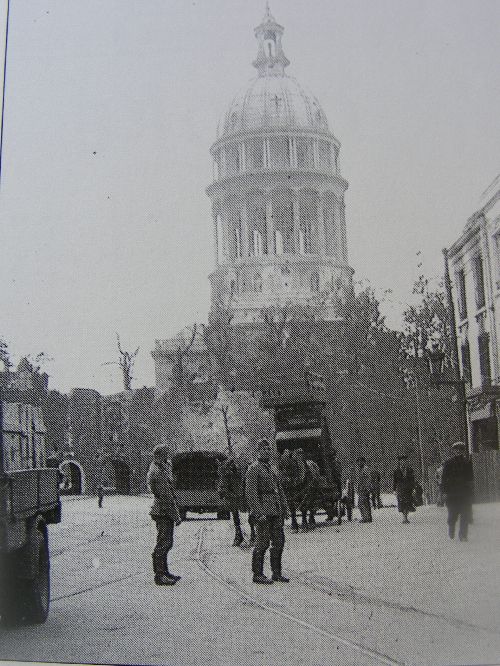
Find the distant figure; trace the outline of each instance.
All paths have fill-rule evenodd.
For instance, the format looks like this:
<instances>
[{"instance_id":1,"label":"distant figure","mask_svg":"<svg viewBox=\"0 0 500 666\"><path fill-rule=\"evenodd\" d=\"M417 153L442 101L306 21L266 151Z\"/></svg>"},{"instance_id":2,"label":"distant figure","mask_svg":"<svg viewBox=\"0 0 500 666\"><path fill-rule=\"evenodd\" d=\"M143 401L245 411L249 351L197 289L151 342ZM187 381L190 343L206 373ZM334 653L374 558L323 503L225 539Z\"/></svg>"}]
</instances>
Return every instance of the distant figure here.
<instances>
[{"instance_id":1,"label":"distant figure","mask_svg":"<svg viewBox=\"0 0 500 666\"><path fill-rule=\"evenodd\" d=\"M151 518L155 521L157 530L157 542L152 555L153 562L154 580L157 585L174 585L181 577L170 573L168 566L168 555L173 545L174 539L174 525L180 525L181 521L171 479L170 451L166 445L157 445L153 451L153 459L147 475L147 484L154 497L154 501L150 512Z\"/></svg>"},{"instance_id":2,"label":"distant figure","mask_svg":"<svg viewBox=\"0 0 500 666\"><path fill-rule=\"evenodd\" d=\"M362 457L357 458L358 469L357 480L358 505L361 515L360 523L372 523L372 516L370 503L371 485L371 472L366 463L366 458L361 456Z\"/></svg>"},{"instance_id":3,"label":"distant figure","mask_svg":"<svg viewBox=\"0 0 500 666\"><path fill-rule=\"evenodd\" d=\"M372 505L374 509L378 509L382 508L381 495L381 475L379 471L374 468L371 473L371 484L372 488L371 493L371 497Z\"/></svg>"},{"instance_id":4,"label":"distant figure","mask_svg":"<svg viewBox=\"0 0 500 666\"><path fill-rule=\"evenodd\" d=\"M332 448L329 460L329 464L332 483L334 487L334 493L332 499L332 507L330 513L326 515L328 520L331 520L337 516L340 522L341 518L338 513L339 511L339 500L342 496L342 468L340 463L337 458L337 451Z\"/></svg>"},{"instance_id":5,"label":"distant figure","mask_svg":"<svg viewBox=\"0 0 500 666\"><path fill-rule=\"evenodd\" d=\"M252 562L253 582L259 584L270 584L274 582L288 583L289 579L282 575L282 555L285 539L283 527L284 521L288 516L288 507L284 492L276 470L270 466L270 444L266 439L259 441L257 459L248 469L246 476L246 498L251 513L255 520L256 532L256 541L252 556ZM271 544L270 558L272 578L266 578L263 570L265 553Z\"/></svg>"},{"instance_id":6,"label":"distant figure","mask_svg":"<svg viewBox=\"0 0 500 666\"><path fill-rule=\"evenodd\" d=\"M98 506L98 508L103 508L104 490L102 484L99 484L97 488Z\"/></svg>"},{"instance_id":7,"label":"distant figure","mask_svg":"<svg viewBox=\"0 0 500 666\"><path fill-rule=\"evenodd\" d=\"M297 509L297 505L300 501L300 495L304 485L305 477L305 466L301 465L291 453L290 449L285 449L282 454L279 460L278 466L280 478L287 500L291 516L291 532L298 533L298 526L296 517Z\"/></svg>"},{"instance_id":8,"label":"distant figure","mask_svg":"<svg viewBox=\"0 0 500 666\"><path fill-rule=\"evenodd\" d=\"M456 523L459 518L459 541L468 541L468 526L472 521L472 511L473 485L474 481L472 463L468 458L465 444L461 442L455 442L452 447L453 456L445 462L443 466L442 487L448 512L448 521L449 538L454 539Z\"/></svg>"},{"instance_id":9,"label":"distant figure","mask_svg":"<svg viewBox=\"0 0 500 666\"><path fill-rule=\"evenodd\" d=\"M245 501L245 484L244 475L236 463L233 451L227 453L227 459L221 465L219 469L218 493L223 503L231 513L235 529L235 534L233 546L239 546L244 542L244 537L241 525L240 512L246 510ZM252 544L255 540L255 530L253 520L249 516L249 523L251 532L250 541Z\"/></svg>"},{"instance_id":10,"label":"distant figure","mask_svg":"<svg viewBox=\"0 0 500 666\"><path fill-rule=\"evenodd\" d=\"M408 460L406 455L398 455L398 466L394 472L394 481L393 488L397 497L398 507L398 511L403 514L403 523L409 523L408 516L409 512L415 511L413 496L413 492L415 485L415 479L413 470L408 464Z\"/></svg>"},{"instance_id":11,"label":"distant figure","mask_svg":"<svg viewBox=\"0 0 500 666\"><path fill-rule=\"evenodd\" d=\"M442 485L443 467L442 463L436 470L435 476L436 488L436 503L438 507L444 506Z\"/></svg>"},{"instance_id":12,"label":"distant figure","mask_svg":"<svg viewBox=\"0 0 500 666\"><path fill-rule=\"evenodd\" d=\"M346 513L347 519L350 523L352 520L352 511L354 507L355 503L355 495L354 482L355 472L354 468L351 468L345 482L344 488L342 492L342 497L341 501Z\"/></svg>"},{"instance_id":13,"label":"distant figure","mask_svg":"<svg viewBox=\"0 0 500 666\"><path fill-rule=\"evenodd\" d=\"M302 519L302 525L312 529L316 528L315 514L319 504L320 482L320 470L318 464L310 459L305 460L306 468L306 483L305 492L301 507ZM309 512L309 518L306 517Z\"/></svg>"}]
</instances>

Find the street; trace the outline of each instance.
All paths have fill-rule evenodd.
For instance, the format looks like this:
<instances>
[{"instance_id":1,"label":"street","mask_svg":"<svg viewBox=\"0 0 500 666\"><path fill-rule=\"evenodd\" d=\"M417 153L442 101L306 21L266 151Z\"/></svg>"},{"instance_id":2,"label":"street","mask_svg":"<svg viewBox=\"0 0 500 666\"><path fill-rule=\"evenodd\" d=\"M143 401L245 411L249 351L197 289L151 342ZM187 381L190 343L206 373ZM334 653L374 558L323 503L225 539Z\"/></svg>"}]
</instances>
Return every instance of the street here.
<instances>
[{"instance_id":1,"label":"street","mask_svg":"<svg viewBox=\"0 0 500 666\"><path fill-rule=\"evenodd\" d=\"M98 510L96 498L63 498L63 523L50 528L52 563L52 606L47 624L0 631L1 659L14 660L191 666L289 664L295 666L402 664L459 664L498 663L500 655L498 554L500 546L500 504L476 505L468 544L447 539L444 508L422 507L411 515L411 525L403 525L394 506L375 511L373 524L348 523L319 525L313 532L292 534L287 526L283 571L292 579L289 585L256 586L250 581L250 549L232 547L231 523L195 516L178 527L170 567L183 578L175 587L155 587L150 565L155 529L148 515L151 498L114 496L104 498L104 509Z\"/></svg>"}]
</instances>

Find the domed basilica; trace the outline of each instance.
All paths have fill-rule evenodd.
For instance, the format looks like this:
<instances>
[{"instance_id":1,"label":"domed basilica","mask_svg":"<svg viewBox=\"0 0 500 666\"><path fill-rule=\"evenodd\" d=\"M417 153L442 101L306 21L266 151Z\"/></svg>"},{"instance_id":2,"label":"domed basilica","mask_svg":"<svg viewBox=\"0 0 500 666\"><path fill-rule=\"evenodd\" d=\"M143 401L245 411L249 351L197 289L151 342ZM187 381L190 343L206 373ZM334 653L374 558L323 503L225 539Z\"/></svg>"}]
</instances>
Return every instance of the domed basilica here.
<instances>
[{"instance_id":1,"label":"domed basilica","mask_svg":"<svg viewBox=\"0 0 500 666\"><path fill-rule=\"evenodd\" d=\"M263 308L288 304L303 305L314 303L321 294L324 305L322 319L338 320L337 304L352 287L352 269L348 266L344 196L348 184L339 171L339 142L329 129L326 116L317 99L285 71L290 64L282 48L283 27L277 23L267 6L263 21L255 30L258 46L256 59L252 62L258 74L233 100L220 120L216 140L211 149L213 160L213 182L206 190L212 202L215 271L210 275L213 308L221 304L232 308L234 325L259 322Z\"/></svg>"}]
</instances>

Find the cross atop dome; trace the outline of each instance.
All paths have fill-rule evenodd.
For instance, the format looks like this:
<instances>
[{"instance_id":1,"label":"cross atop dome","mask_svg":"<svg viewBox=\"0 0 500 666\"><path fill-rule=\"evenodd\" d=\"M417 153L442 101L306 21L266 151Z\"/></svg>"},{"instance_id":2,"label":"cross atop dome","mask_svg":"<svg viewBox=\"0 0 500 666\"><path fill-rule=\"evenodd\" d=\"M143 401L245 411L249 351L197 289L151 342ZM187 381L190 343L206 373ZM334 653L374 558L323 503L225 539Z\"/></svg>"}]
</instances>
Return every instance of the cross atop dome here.
<instances>
[{"instance_id":1,"label":"cross atop dome","mask_svg":"<svg viewBox=\"0 0 500 666\"><path fill-rule=\"evenodd\" d=\"M270 11L269 3L267 2L264 17L260 25L255 28L255 35L258 40L258 51L257 56L252 64L258 71L259 77L272 76L284 76L284 69L290 64L282 49L281 40L284 30L282 26L277 23Z\"/></svg>"}]
</instances>

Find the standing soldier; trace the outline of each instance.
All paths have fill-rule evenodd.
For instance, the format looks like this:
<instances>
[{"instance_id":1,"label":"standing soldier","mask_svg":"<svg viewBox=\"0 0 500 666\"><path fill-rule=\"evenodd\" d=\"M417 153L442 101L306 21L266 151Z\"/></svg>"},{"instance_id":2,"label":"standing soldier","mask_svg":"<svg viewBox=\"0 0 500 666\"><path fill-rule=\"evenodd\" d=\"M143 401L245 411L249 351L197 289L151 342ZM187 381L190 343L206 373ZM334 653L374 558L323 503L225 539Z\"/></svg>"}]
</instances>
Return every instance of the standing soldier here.
<instances>
[{"instance_id":1,"label":"standing soldier","mask_svg":"<svg viewBox=\"0 0 500 666\"><path fill-rule=\"evenodd\" d=\"M468 535L468 526L471 521L472 513L473 483L473 472L472 463L466 455L466 445L462 442L455 442L452 447L453 456L443 464L442 487L448 511L448 520L449 538L454 539L457 519L460 518L459 527L459 541L467 541Z\"/></svg>"},{"instance_id":2,"label":"standing soldier","mask_svg":"<svg viewBox=\"0 0 500 666\"><path fill-rule=\"evenodd\" d=\"M288 507L284 492L277 473L270 465L270 445L268 440L264 439L259 442L257 459L249 468L246 475L246 498L251 513L255 520L256 530L256 541L252 556L253 583L270 584L274 582L288 583L289 579L282 575L282 555L285 539L283 527L284 520L288 515ZM265 553L271 544L270 559L272 574L272 579L267 578L263 572Z\"/></svg>"},{"instance_id":3,"label":"standing soldier","mask_svg":"<svg viewBox=\"0 0 500 666\"><path fill-rule=\"evenodd\" d=\"M240 511L245 511L245 487L244 476L242 472L236 464L234 453L230 451L225 461L220 464L219 472L218 493L228 510L231 512L235 529L235 537L233 542L233 546L239 546L243 543L244 538L241 526ZM253 520L249 516L249 523L251 531L250 542L255 541L255 531Z\"/></svg>"},{"instance_id":4,"label":"standing soldier","mask_svg":"<svg viewBox=\"0 0 500 666\"><path fill-rule=\"evenodd\" d=\"M357 485L358 501L358 505L361 515L360 523L365 523L372 522L372 516L370 503L371 483L371 473L369 468L366 464L366 458L361 456L362 457L357 458L358 468Z\"/></svg>"},{"instance_id":5,"label":"standing soldier","mask_svg":"<svg viewBox=\"0 0 500 666\"><path fill-rule=\"evenodd\" d=\"M354 507L355 503L355 495L354 484L355 472L354 467L351 467L347 476L341 499L342 504L345 509L348 521L351 522L352 518L352 511Z\"/></svg>"},{"instance_id":6,"label":"standing soldier","mask_svg":"<svg viewBox=\"0 0 500 666\"><path fill-rule=\"evenodd\" d=\"M415 510L413 496L413 492L415 485L415 479L413 470L408 464L407 455L398 455L398 466L394 472L394 482L393 487L397 497L398 507L398 511L403 514L403 523L409 523L408 517L408 513Z\"/></svg>"},{"instance_id":7,"label":"standing soldier","mask_svg":"<svg viewBox=\"0 0 500 666\"><path fill-rule=\"evenodd\" d=\"M154 502L151 509L150 514L156 524L157 532L157 542L152 556L153 560L154 580L157 585L174 585L181 577L170 573L168 567L168 554L173 545L174 537L174 525L180 525L181 520L172 485L170 454L168 447L164 445L157 445L153 452L153 459L147 475L147 484L154 497Z\"/></svg>"}]
</instances>

